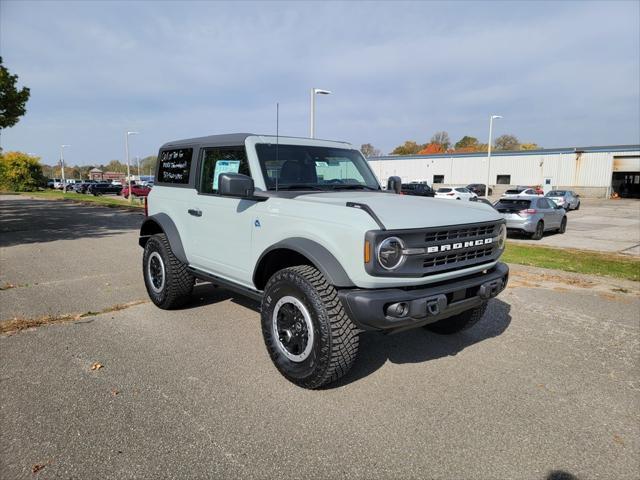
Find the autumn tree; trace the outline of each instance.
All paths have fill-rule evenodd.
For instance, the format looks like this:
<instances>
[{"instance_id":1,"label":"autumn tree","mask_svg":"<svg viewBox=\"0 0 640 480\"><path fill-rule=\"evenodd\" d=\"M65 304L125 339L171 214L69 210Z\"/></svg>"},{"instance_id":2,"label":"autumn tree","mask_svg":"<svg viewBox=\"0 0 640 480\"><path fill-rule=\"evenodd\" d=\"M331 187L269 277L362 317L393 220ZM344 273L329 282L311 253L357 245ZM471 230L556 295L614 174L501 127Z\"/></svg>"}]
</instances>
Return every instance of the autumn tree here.
<instances>
[{"instance_id":1,"label":"autumn tree","mask_svg":"<svg viewBox=\"0 0 640 480\"><path fill-rule=\"evenodd\" d=\"M471 152L478 151L480 144L477 138L470 136L464 136L457 142L454 147L456 151L460 151Z\"/></svg>"},{"instance_id":2,"label":"autumn tree","mask_svg":"<svg viewBox=\"0 0 640 480\"><path fill-rule=\"evenodd\" d=\"M523 150L536 150L540 148L536 143L524 143L520 145L520 149Z\"/></svg>"},{"instance_id":3,"label":"autumn tree","mask_svg":"<svg viewBox=\"0 0 640 480\"><path fill-rule=\"evenodd\" d=\"M424 146L418 153L418 154L425 155L443 153L445 152L445 150L441 144L436 142L432 142Z\"/></svg>"},{"instance_id":4,"label":"autumn tree","mask_svg":"<svg viewBox=\"0 0 640 480\"><path fill-rule=\"evenodd\" d=\"M381 152L380 151L380 150L375 148L372 144L368 143L361 145L361 149L360 149L363 155L368 158L368 157L372 157L379 156Z\"/></svg>"},{"instance_id":5,"label":"autumn tree","mask_svg":"<svg viewBox=\"0 0 640 480\"><path fill-rule=\"evenodd\" d=\"M519 150L520 146L520 141L513 135L509 134L505 134L496 138L494 144L494 149L501 151L508 151Z\"/></svg>"},{"instance_id":6,"label":"autumn tree","mask_svg":"<svg viewBox=\"0 0 640 480\"><path fill-rule=\"evenodd\" d=\"M3 64L1 56L0 58L0 130L14 126L26 112L26 104L30 95L30 89L25 86L20 89L16 86L18 75L12 75Z\"/></svg>"},{"instance_id":7,"label":"autumn tree","mask_svg":"<svg viewBox=\"0 0 640 480\"><path fill-rule=\"evenodd\" d=\"M408 155L417 154L425 145L420 145L414 141L405 141L405 143L395 148L391 153L395 155Z\"/></svg>"},{"instance_id":8,"label":"autumn tree","mask_svg":"<svg viewBox=\"0 0 640 480\"><path fill-rule=\"evenodd\" d=\"M42 168L39 162L40 158L20 152L12 151L0 154L0 188L12 191L34 191L45 184L45 179L43 175Z\"/></svg>"},{"instance_id":9,"label":"autumn tree","mask_svg":"<svg viewBox=\"0 0 640 480\"><path fill-rule=\"evenodd\" d=\"M430 141L431 144L438 144L442 146L442 151L445 151L449 149L451 145L451 142L448 133L445 131L440 131L435 133L432 137Z\"/></svg>"}]
</instances>

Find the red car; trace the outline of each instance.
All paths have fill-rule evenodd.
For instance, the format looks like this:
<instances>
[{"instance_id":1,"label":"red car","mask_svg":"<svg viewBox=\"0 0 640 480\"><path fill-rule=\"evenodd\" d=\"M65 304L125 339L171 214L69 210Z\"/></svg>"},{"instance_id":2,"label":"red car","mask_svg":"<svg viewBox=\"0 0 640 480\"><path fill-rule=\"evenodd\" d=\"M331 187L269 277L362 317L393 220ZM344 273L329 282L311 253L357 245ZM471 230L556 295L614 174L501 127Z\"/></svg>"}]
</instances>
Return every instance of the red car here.
<instances>
[{"instance_id":1,"label":"red car","mask_svg":"<svg viewBox=\"0 0 640 480\"><path fill-rule=\"evenodd\" d=\"M152 189L147 186L143 186L134 184L131 188L133 195L139 197L146 197ZM128 198L129 194L129 186L125 186L122 190L121 194L124 198Z\"/></svg>"}]
</instances>

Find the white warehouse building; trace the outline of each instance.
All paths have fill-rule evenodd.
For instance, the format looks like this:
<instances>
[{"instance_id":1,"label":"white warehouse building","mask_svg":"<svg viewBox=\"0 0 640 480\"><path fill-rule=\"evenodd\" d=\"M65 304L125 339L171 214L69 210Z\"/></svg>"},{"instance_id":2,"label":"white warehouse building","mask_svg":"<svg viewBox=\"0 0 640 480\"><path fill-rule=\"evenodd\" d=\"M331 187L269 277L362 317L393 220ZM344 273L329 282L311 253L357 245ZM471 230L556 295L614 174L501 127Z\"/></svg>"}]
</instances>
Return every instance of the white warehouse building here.
<instances>
[{"instance_id":1,"label":"white warehouse building","mask_svg":"<svg viewBox=\"0 0 640 480\"><path fill-rule=\"evenodd\" d=\"M640 145L620 145L614 146L579 147L503 152L492 152L489 171L489 184L495 194L500 194L511 185L541 185L546 189L570 189L586 197L607 197L615 192L626 197L640 197ZM475 183L483 184L487 182L488 164L486 151L472 153L369 157L369 163L384 186L390 176L400 176L403 183L425 182L433 186L457 186Z\"/></svg>"}]
</instances>

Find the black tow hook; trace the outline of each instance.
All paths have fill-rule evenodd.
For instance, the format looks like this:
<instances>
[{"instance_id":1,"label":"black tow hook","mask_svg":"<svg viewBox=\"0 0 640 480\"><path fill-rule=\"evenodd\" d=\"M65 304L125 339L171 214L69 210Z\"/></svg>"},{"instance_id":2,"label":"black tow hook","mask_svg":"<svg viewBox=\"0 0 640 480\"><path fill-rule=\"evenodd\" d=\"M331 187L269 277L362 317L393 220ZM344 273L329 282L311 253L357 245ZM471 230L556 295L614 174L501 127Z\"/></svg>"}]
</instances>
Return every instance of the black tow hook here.
<instances>
[{"instance_id":1,"label":"black tow hook","mask_svg":"<svg viewBox=\"0 0 640 480\"><path fill-rule=\"evenodd\" d=\"M435 316L439 315L442 311L446 309L447 305L447 300L446 296L441 294L437 296L428 298L426 300L426 305L427 315L431 316Z\"/></svg>"},{"instance_id":2,"label":"black tow hook","mask_svg":"<svg viewBox=\"0 0 640 480\"><path fill-rule=\"evenodd\" d=\"M503 288L503 279L498 279L485 283L480 286L478 294L482 299L486 300L494 297L498 295Z\"/></svg>"}]
</instances>

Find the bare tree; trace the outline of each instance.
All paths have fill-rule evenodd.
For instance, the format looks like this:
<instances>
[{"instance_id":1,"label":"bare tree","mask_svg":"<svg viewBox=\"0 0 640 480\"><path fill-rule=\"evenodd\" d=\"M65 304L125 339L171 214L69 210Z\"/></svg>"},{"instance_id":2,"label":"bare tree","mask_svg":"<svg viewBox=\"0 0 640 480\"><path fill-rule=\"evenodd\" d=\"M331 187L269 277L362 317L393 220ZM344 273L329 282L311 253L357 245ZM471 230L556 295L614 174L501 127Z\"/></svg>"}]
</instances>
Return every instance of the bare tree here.
<instances>
[{"instance_id":1,"label":"bare tree","mask_svg":"<svg viewBox=\"0 0 640 480\"><path fill-rule=\"evenodd\" d=\"M431 138L430 144L436 143L442 146L443 151L449 150L451 143L448 133L445 131L437 131Z\"/></svg>"},{"instance_id":2,"label":"bare tree","mask_svg":"<svg viewBox=\"0 0 640 480\"><path fill-rule=\"evenodd\" d=\"M380 155L381 151L380 150L375 148L372 144L368 143L364 144L362 144L360 149L363 155L368 158L371 157L375 157Z\"/></svg>"},{"instance_id":3,"label":"bare tree","mask_svg":"<svg viewBox=\"0 0 640 480\"><path fill-rule=\"evenodd\" d=\"M494 144L494 149L497 150L507 151L520 150L520 143L516 136L509 134L505 134L496 138Z\"/></svg>"}]
</instances>

